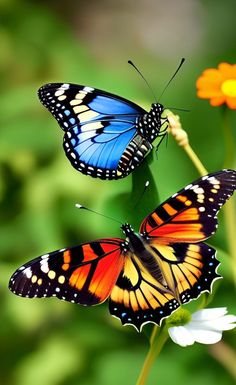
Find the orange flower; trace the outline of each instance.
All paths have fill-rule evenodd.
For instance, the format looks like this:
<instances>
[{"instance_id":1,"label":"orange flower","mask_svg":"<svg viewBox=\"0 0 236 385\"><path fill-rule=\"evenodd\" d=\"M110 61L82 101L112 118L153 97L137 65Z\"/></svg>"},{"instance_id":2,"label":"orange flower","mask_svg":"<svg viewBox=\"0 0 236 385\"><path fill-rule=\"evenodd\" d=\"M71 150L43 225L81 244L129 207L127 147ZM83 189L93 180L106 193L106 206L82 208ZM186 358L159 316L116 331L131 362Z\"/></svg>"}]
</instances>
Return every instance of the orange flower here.
<instances>
[{"instance_id":1,"label":"orange flower","mask_svg":"<svg viewBox=\"0 0 236 385\"><path fill-rule=\"evenodd\" d=\"M217 69L212 68L206 69L203 73L198 79L196 83L197 89L197 97L204 99L210 99L210 104L213 106L219 106L225 103L231 109L236 109L236 64L232 65L225 63L220 63Z\"/></svg>"}]
</instances>

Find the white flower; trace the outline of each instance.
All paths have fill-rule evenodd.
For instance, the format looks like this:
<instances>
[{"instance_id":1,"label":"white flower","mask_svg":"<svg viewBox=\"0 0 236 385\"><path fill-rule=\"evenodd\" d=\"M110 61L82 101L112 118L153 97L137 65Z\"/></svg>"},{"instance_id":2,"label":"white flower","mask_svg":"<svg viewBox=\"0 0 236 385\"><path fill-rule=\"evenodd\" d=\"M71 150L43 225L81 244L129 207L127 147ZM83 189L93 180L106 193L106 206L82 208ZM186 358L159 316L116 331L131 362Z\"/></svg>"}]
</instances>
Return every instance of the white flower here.
<instances>
[{"instance_id":1,"label":"white flower","mask_svg":"<svg viewBox=\"0 0 236 385\"><path fill-rule=\"evenodd\" d=\"M183 347L194 344L194 342L198 342L204 344L212 344L216 343L220 341L222 337L222 331L232 329L236 327L236 316L232 315L227 315L227 308L219 308L203 309L198 311L191 315L191 319L188 323L182 326L178 326L170 327L168 330L170 336L173 341Z\"/></svg>"}]
</instances>

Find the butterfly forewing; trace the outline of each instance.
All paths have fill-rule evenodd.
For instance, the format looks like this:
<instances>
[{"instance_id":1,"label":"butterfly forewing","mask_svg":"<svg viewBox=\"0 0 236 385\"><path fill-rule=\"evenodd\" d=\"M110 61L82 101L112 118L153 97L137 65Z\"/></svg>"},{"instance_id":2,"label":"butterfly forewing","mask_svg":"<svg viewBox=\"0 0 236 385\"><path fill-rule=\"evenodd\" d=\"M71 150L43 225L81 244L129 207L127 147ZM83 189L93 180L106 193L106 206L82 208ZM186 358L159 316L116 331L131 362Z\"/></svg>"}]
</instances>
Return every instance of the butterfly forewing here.
<instances>
[{"instance_id":1,"label":"butterfly forewing","mask_svg":"<svg viewBox=\"0 0 236 385\"><path fill-rule=\"evenodd\" d=\"M174 242L198 242L207 238L216 232L217 224L217 214L221 207L230 197L233 193L236 187L236 173L232 170L225 170L202 177L178 192L168 199L149 215L143 221L140 228L140 232L146 234L149 238L158 237L159 241L163 243Z\"/></svg>"},{"instance_id":2,"label":"butterfly forewing","mask_svg":"<svg viewBox=\"0 0 236 385\"><path fill-rule=\"evenodd\" d=\"M109 296L112 289L116 282L125 260L122 256L121 244L123 241L119 239L103 239L71 248L59 250L49 254L44 255L28 263L17 270L10 279L9 288L16 294L25 297L50 297L55 296L60 299L85 305L94 305L102 302Z\"/></svg>"},{"instance_id":3,"label":"butterfly forewing","mask_svg":"<svg viewBox=\"0 0 236 385\"><path fill-rule=\"evenodd\" d=\"M144 114L146 111L137 105L123 98L107 92L89 87L80 85L65 83L54 83L50 84L47 84L41 87L38 92L39 98L42 103L52 114L57 120L62 129L65 130L76 125L84 124L88 122L114 119L120 116L124 121L134 123L136 117Z\"/></svg>"}]
</instances>

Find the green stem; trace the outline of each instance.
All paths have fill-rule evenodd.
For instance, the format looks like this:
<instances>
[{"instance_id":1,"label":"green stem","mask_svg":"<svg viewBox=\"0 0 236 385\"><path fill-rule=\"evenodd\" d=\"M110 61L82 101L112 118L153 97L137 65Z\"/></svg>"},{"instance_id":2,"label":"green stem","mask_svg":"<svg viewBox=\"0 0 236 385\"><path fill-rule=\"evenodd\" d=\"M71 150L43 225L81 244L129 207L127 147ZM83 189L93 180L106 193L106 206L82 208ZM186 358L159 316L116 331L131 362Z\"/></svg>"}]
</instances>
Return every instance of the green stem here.
<instances>
[{"instance_id":1,"label":"green stem","mask_svg":"<svg viewBox=\"0 0 236 385\"><path fill-rule=\"evenodd\" d=\"M189 144L189 143L184 146L183 147L185 151L191 160L197 170L202 177L208 173L207 171L198 157Z\"/></svg>"},{"instance_id":2,"label":"green stem","mask_svg":"<svg viewBox=\"0 0 236 385\"><path fill-rule=\"evenodd\" d=\"M229 121L229 112L230 112L228 108L224 106L222 112L223 110L223 129L225 144L225 156L224 167L227 168L234 168L235 157L234 148L234 139L233 135Z\"/></svg>"},{"instance_id":3,"label":"green stem","mask_svg":"<svg viewBox=\"0 0 236 385\"><path fill-rule=\"evenodd\" d=\"M227 235L229 253L232 258L232 266L234 277L235 285L236 287L236 231L235 210L235 203L232 197L226 204L224 208L225 221L226 225L226 237Z\"/></svg>"},{"instance_id":4,"label":"green stem","mask_svg":"<svg viewBox=\"0 0 236 385\"><path fill-rule=\"evenodd\" d=\"M168 338L168 333L167 328L165 328L161 329L156 326L154 326L150 340L150 348L145 360L141 371L138 379L136 385L144 385L148 376L153 363L157 357L160 353L164 345Z\"/></svg>"},{"instance_id":5,"label":"green stem","mask_svg":"<svg viewBox=\"0 0 236 385\"><path fill-rule=\"evenodd\" d=\"M232 258L232 268L234 277L235 287L236 285L236 238L235 233L236 235L235 202L233 196L226 204L224 208L225 221L226 225L226 233L228 244L228 251ZM225 151L226 155L224 165L225 167L234 168L235 157L234 148L234 142L231 128L229 122L229 111L226 107L223 110L223 128L225 139Z\"/></svg>"}]
</instances>

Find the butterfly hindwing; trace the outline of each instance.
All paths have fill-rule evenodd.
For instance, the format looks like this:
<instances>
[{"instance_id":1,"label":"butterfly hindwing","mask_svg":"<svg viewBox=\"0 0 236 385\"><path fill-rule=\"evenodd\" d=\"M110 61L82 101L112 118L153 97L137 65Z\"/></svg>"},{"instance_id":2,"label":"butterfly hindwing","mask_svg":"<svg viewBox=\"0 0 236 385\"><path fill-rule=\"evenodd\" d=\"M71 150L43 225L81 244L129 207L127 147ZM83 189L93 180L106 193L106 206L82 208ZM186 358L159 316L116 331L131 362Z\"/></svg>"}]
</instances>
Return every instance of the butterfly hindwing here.
<instances>
[{"instance_id":1,"label":"butterfly hindwing","mask_svg":"<svg viewBox=\"0 0 236 385\"><path fill-rule=\"evenodd\" d=\"M54 296L64 300L85 305L94 305L103 302L109 296L123 266L123 260L121 248L122 239L103 239L71 248L59 250L42 256L29 262L17 270L10 279L9 287L11 291L16 294L25 297L50 297Z\"/></svg>"},{"instance_id":2,"label":"butterfly hindwing","mask_svg":"<svg viewBox=\"0 0 236 385\"><path fill-rule=\"evenodd\" d=\"M72 165L78 170L88 175L100 177L102 179L117 179L122 170L119 170L118 168L122 155L133 138L136 132L134 125L128 122L103 120L104 121L96 121L79 126L75 126L65 132L63 145L66 154Z\"/></svg>"},{"instance_id":3,"label":"butterfly hindwing","mask_svg":"<svg viewBox=\"0 0 236 385\"><path fill-rule=\"evenodd\" d=\"M148 321L160 325L163 319L167 317L181 305L199 297L201 293L205 291L210 292L212 288L212 284L214 280L220 277L216 272L219 262L215 257L215 250L204 243L192 244L180 244L160 245L152 242L153 255L160 270L158 279L154 277L154 272L151 267L144 266L134 255L126 261L115 286L112 290L110 298L109 309L111 314L120 319L123 325L130 324L137 328L139 332Z\"/></svg>"},{"instance_id":4,"label":"butterfly hindwing","mask_svg":"<svg viewBox=\"0 0 236 385\"><path fill-rule=\"evenodd\" d=\"M220 277L217 273L217 268L220 262L215 258L216 251L211 247L203 243L192 244L184 243L176 243L165 245L158 244L158 242L151 239L150 243L155 254L166 284L180 303L186 303L193 299L198 298L201 293L205 291L211 292L213 281Z\"/></svg>"},{"instance_id":5,"label":"butterfly hindwing","mask_svg":"<svg viewBox=\"0 0 236 385\"><path fill-rule=\"evenodd\" d=\"M215 233L217 226L217 214L221 207L230 197L233 193L236 187L236 173L231 170L224 170L211 174L207 175L197 180L184 188L163 203L149 215L143 221L140 228L140 232L151 238L158 237L161 243L174 242L197 242L206 239L210 236Z\"/></svg>"},{"instance_id":6,"label":"butterfly hindwing","mask_svg":"<svg viewBox=\"0 0 236 385\"><path fill-rule=\"evenodd\" d=\"M132 257L126 258L123 270L121 272L116 284L111 293L109 305L109 310L112 315L120 319L123 325L130 324L140 331L145 323L152 322L156 324L160 324L162 319L168 316L179 307L179 304L169 289L151 275L149 271L141 264L138 258L134 255L130 256Z\"/></svg>"}]
</instances>

